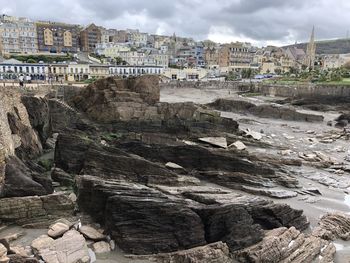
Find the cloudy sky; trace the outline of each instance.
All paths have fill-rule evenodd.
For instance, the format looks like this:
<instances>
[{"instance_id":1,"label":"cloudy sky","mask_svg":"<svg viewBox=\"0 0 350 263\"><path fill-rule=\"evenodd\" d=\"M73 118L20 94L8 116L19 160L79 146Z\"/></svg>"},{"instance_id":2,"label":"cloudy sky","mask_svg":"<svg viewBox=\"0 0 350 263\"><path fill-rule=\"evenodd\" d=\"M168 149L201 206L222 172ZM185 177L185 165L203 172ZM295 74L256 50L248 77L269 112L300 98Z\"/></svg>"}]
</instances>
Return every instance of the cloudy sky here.
<instances>
[{"instance_id":1,"label":"cloudy sky","mask_svg":"<svg viewBox=\"0 0 350 263\"><path fill-rule=\"evenodd\" d=\"M11 15L28 17L34 20L50 20L81 24L85 25L92 22L110 28L124 29L129 28L137 28L144 32L171 35L175 32L179 36L192 37L197 40L209 39L217 42L248 41L260 46L268 44L282 45L308 40L313 24L316 27L316 39L344 38L350 28L350 0L344 0L54 0L0 0L1 13Z\"/></svg>"}]
</instances>

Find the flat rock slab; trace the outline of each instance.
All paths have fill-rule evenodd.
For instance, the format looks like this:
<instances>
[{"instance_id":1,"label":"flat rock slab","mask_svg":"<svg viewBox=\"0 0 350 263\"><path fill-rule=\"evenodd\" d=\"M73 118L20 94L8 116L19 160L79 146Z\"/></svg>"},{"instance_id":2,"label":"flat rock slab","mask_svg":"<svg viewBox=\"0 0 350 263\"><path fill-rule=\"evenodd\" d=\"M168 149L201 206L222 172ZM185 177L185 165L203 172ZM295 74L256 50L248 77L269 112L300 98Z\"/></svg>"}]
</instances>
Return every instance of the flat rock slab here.
<instances>
[{"instance_id":1,"label":"flat rock slab","mask_svg":"<svg viewBox=\"0 0 350 263\"><path fill-rule=\"evenodd\" d=\"M101 233L94 228L90 226L83 226L79 228L79 232L83 234L86 238L97 241L102 240L106 238L106 236Z\"/></svg>"},{"instance_id":2,"label":"flat rock slab","mask_svg":"<svg viewBox=\"0 0 350 263\"><path fill-rule=\"evenodd\" d=\"M293 191L278 189L267 189L250 187L246 186L242 186L242 190L246 192L247 192L260 195L267 196L274 198L283 199L288 198L295 197L299 194L297 192Z\"/></svg>"},{"instance_id":3,"label":"flat rock slab","mask_svg":"<svg viewBox=\"0 0 350 263\"><path fill-rule=\"evenodd\" d=\"M225 137L202 137L204 138L199 138L200 141L210 144L214 146L220 147L226 149L227 147L227 141Z\"/></svg>"}]
</instances>

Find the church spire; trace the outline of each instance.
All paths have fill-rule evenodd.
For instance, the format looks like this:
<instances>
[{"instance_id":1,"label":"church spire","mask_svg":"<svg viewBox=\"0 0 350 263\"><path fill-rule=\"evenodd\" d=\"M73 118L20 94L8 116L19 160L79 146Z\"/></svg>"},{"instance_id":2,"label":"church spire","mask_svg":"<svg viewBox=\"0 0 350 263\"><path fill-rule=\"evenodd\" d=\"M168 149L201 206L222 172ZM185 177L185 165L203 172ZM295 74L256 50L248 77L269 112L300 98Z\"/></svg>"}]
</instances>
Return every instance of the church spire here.
<instances>
[{"instance_id":1,"label":"church spire","mask_svg":"<svg viewBox=\"0 0 350 263\"><path fill-rule=\"evenodd\" d=\"M311 34L309 44L308 42L306 53L306 59L305 63L307 67L311 70L315 69L314 68L315 61L316 55L316 51L315 34L315 27L313 26Z\"/></svg>"}]
</instances>

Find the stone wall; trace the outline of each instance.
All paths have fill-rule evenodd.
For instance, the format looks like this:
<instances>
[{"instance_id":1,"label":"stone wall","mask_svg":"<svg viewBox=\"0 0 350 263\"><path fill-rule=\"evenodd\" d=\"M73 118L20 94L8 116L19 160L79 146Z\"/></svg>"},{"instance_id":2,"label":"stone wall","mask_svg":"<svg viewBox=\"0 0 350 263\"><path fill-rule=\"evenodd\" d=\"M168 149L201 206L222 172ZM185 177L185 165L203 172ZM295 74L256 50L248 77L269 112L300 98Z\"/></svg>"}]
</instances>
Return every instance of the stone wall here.
<instances>
[{"instance_id":1,"label":"stone wall","mask_svg":"<svg viewBox=\"0 0 350 263\"><path fill-rule=\"evenodd\" d=\"M166 88L186 88L207 89L226 89L238 91L244 91L249 90L250 86L250 83L245 83L230 81L225 82L215 81L209 81L205 82L197 81L196 82L192 81L170 81L172 82L164 83L160 83L160 87L161 89Z\"/></svg>"},{"instance_id":2,"label":"stone wall","mask_svg":"<svg viewBox=\"0 0 350 263\"><path fill-rule=\"evenodd\" d=\"M299 97L318 96L339 97L350 96L350 86L322 85L311 84L288 85L275 84L255 83L249 84L251 83L232 82L234 81L222 82L215 81L201 82L182 81L180 82L176 81L172 81L168 83L160 83L161 89L168 88L175 88L184 89L188 88L203 89L227 89L235 91L249 91L251 87L253 92L261 93L267 95L286 97Z\"/></svg>"},{"instance_id":3,"label":"stone wall","mask_svg":"<svg viewBox=\"0 0 350 263\"><path fill-rule=\"evenodd\" d=\"M290 85L266 84L258 84L253 86L254 92L262 93L263 94L284 97L312 97L316 96L327 97L346 97L350 96L350 86L323 85L310 84Z\"/></svg>"}]
</instances>

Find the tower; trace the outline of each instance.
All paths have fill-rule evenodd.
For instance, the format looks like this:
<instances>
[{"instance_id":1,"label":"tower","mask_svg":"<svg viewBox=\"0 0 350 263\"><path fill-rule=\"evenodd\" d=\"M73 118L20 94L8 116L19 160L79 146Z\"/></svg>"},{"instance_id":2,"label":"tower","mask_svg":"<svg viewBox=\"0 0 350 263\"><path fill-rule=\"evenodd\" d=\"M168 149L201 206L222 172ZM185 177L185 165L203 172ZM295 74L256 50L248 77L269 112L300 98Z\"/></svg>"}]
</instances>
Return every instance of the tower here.
<instances>
[{"instance_id":1,"label":"tower","mask_svg":"<svg viewBox=\"0 0 350 263\"><path fill-rule=\"evenodd\" d=\"M309 70L313 70L314 68L315 61L316 55L316 46L315 39L314 28L313 26L309 44L308 42L306 53L305 64Z\"/></svg>"}]
</instances>

